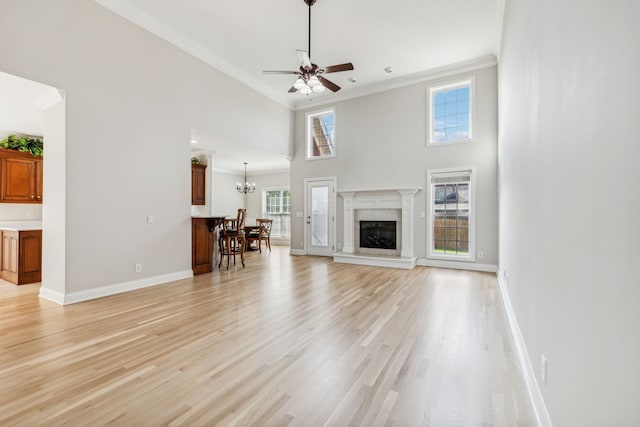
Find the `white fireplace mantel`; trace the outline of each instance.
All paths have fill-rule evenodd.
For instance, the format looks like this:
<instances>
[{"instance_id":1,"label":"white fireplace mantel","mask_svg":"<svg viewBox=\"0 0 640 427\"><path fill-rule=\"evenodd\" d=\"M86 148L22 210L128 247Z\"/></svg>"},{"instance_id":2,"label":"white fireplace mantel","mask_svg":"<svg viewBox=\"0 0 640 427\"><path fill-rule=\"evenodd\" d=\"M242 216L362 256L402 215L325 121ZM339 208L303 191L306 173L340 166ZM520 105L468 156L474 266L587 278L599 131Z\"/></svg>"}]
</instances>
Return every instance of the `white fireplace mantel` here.
<instances>
[{"instance_id":1,"label":"white fireplace mantel","mask_svg":"<svg viewBox=\"0 0 640 427\"><path fill-rule=\"evenodd\" d=\"M361 264L387 266L402 268L414 268L416 261L414 253L414 202L416 193L422 189L421 187L407 187L405 188L347 190L338 191L344 201L344 217L343 252L334 256L334 260L341 262L349 262ZM357 258L354 246L355 211L359 209L401 209L401 253L397 265L390 265L390 257L381 257L378 263L376 257L366 256Z\"/></svg>"}]
</instances>

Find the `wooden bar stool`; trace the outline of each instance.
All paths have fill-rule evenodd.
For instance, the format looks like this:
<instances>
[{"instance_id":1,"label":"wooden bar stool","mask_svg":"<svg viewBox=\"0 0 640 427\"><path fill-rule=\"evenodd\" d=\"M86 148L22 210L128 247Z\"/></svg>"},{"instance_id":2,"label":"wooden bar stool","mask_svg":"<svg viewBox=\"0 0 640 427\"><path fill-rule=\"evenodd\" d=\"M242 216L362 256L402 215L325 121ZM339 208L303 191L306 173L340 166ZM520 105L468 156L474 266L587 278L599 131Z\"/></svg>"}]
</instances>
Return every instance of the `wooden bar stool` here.
<instances>
[{"instance_id":1,"label":"wooden bar stool","mask_svg":"<svg viewBox=\"0 0 640 427\"><path fill-rule=\"evenodd\" d=\"M221 253L219 267L221 267L225 254L227 257L227 269L229 269L231 256L233 255L234 265L236 265L236 254L239 253L243 267L245 266L244 257L245 236L244 235L244 225L246 214L246 209L239 208L236 219L225 219L220 234L219 247L220 245Z\"/></svg>"}]
</instances>

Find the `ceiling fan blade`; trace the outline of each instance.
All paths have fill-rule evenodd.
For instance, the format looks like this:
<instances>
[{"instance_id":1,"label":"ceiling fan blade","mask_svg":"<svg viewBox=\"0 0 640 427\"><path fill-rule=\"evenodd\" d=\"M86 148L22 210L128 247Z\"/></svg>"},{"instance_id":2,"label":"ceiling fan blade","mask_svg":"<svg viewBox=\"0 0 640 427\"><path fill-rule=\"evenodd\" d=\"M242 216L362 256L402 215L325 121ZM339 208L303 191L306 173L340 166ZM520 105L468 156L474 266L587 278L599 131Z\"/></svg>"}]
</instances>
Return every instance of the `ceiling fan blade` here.
<instances>
[{"instance_id":1,"label":"ceiling fan blade","mask_svg":"<svg viewBox=\"0 0 640 427\"><path fill-rule=\"evenodd\" d=\"M296 88L292 86L288 91L289 93L293 93L297 92L297 89Z\"/></svg>"},{"instance_id":2,"label":"ceiling fan blade","mask_svg":"<svg viewBox=\"0 0 640 427\"><path fill-rule=\"evenodd\" d=\"M345 63L343 64L333 65L331 66L323 67L324 71L324 73L330 73L337 72L354 70L353 64L351 63Z\"/></svg>"},{"instance_id":3,"label":"ceiling fan blade","mask_svg":"<svg viewBox=\"0 0 640 427\"><path fill-rule=\"evenodd\" d=\"M341 87L330 81L322 76L318 75L317 77L320 82L327 88L333 92L338 92L341 88Z\"/></svg>"},{"instance_id":4,"label":"ceiling fan blade","mask_svg":"<svg viewBox=\"0 0 640 427\"><path fill-rule=\"evenodd\" d=\"M308 52L304 50L296 50L297 55L300 63L302 67L307 68L311 68L312 66L309 56Z\"/></svg>"},{"instance_id":5,"label":"ceiling fan blade","mask_svg":"<svg viewBox=\"0 0 640 427\"><path fill-rule=\"evenodd\" d=\"M279 71L265 70L264 69L263 74L294 74L298 75L301 73L298 71Z\"/></svg>"}]
</instances>

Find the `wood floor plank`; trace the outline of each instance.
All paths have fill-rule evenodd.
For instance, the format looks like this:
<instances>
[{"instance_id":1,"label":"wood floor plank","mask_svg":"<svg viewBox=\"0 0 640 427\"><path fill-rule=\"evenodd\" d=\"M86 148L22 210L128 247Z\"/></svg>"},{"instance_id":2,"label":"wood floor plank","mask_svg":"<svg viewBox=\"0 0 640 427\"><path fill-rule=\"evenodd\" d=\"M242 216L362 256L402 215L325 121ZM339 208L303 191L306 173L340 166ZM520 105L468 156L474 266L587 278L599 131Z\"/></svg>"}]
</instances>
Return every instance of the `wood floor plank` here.
<instances>
[{"instance_id":1,"label":"wood floor plank","mask_svg":"<svg viewBox=\"0 0 640 427\"><path fill-rule=\"evenodd\" d=\"M172 283L63 307L38 298L38 285L0 285L0 425L277 426L530 426L536 425L519 369L494 274L419 267L409 271L334 263L323 257L289 257L287 248L274 246L272 252L248 253L245 267L225 269Z\"/></svg>"}]
</instances>

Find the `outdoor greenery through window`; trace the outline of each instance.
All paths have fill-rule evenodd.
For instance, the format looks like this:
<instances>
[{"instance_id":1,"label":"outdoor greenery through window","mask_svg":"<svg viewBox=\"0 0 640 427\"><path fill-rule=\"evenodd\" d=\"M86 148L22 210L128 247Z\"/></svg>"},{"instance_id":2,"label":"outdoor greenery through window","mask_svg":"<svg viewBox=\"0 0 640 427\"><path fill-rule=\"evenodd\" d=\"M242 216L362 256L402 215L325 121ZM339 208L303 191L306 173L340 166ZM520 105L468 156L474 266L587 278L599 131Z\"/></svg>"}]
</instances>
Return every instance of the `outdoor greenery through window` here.
<instances>
[{"instance_id":1,"label":"outdoor greenery through window","mask_svg":"<svg viewBox=\"0 0 640 427\"><path fill-rule=\"evenodd\" d=\"M307 114L306 120L307 158L335 157L335 113L333 107L332 109Z\"/></svg>"},{"instance_id":2,"label":"outdoor greenery through window","mask_svg":"<svg viewBox=\"0 0 640 427\"><path fill-rule=\"evenodd\" d=\"M436 145L444 143L467 141L471 140L472 136L472 105L473 79L469 79L464 81L442 86L433 87L429 88L429 108L430 114L429 121L430 125L429 140L429 145Z\"/></svg>"},{"instance_id":3,"label":"outdoor greenery through window","mask_svg":"<svg viewBox=\"0 0 640 427\"><path fill-rule=\"evenodd\" d=\"M290 237L290 189L280 188L276 189L267 189L263 190L262 198L263 212L261 217L274 220L271 232L272 237L279 237L286 238Z\"/></svg>"},{"instance_id":4,"label":"outdoor greenery through window","mask_svg":"<svg viewBox=\"0 0 640 427\"><path fill-rule=\"evenodd\" d=\"M471 171L458 171L454 172L431 173L430 179L431 187L431 198L430 221L431 230L430 255L436 257L471 258L472 239L473 233L472 220Z\"/></svg>"}]
</instances>

